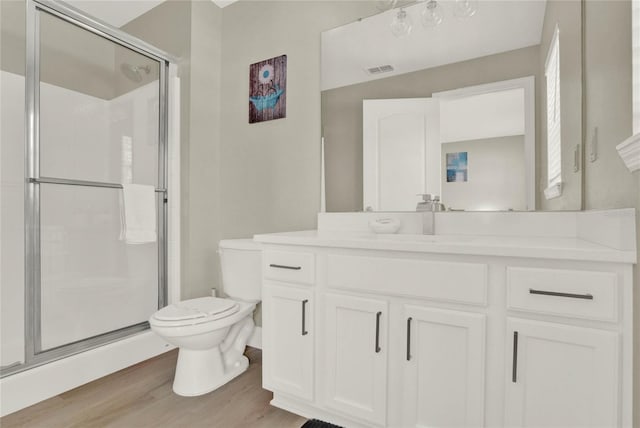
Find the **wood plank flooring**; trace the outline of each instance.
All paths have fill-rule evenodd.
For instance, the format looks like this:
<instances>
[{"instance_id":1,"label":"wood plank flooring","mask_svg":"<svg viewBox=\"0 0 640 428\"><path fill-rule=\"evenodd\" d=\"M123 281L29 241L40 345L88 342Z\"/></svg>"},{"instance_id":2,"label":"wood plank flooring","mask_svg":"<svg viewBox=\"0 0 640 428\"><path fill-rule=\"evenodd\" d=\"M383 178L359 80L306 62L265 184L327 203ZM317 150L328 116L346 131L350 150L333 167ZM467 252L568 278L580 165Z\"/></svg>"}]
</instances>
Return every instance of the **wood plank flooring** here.
<instances>
[{"instance_id":1,"label":"wood plank flooring","mask_svg":"<svg viewBox=\"0 0 640 428\"><path fill-rule=\"evenodd\" d=\"M0 427L5 428L19 427L66 428L104 427L123 428L166 427L196 427L229 428L251 427L264 428L299 428L307 419L269 405L272 393L261 388L262 359L260 350L248 348L246 353L251 363L246 372L214 392L197 397L182 397L172 393L172 384L177 356L177 349L102 378L4 417L0 419Z\"/></svg>"}]
</instances>

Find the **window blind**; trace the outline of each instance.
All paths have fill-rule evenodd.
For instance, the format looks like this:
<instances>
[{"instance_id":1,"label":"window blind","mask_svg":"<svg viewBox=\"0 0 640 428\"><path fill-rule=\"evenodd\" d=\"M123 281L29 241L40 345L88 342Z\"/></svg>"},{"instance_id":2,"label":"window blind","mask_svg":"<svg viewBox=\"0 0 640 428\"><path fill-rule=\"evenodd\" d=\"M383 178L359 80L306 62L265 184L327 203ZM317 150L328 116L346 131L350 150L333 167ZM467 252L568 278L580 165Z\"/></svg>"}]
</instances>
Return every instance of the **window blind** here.
<instances>
[{"instance_id":1,"label":"window blind","mask_svg":"<svg viewBox=\"0 0 640 428\"><path fill-rule=\"evenodd\" d=\"M551 187L561 182L561 131L560 76L560 60L559 29L557 25L550 45L545 66L547 102L547 175L548 187Z\"/></svg>"}]
</instances>

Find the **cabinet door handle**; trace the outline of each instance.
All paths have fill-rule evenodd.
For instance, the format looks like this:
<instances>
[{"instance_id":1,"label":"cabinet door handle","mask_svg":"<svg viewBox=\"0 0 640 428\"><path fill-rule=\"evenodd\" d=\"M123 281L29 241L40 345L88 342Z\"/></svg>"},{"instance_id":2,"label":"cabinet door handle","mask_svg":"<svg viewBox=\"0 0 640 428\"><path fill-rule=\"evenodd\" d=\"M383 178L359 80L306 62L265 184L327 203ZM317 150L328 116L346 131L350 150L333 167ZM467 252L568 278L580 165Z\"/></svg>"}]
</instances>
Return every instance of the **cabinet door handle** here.
<instances>
[{"instance_id":1,"label":"cabinet door handle","mask_svg":"<svg viewBox=\"0 0 640 428\"><path fill-rule=\"evenodd\" d=\"M382 314L383 313L379 311L376 315L376 323L375 344L375 352L378 353L382 350L381 349L379 345L380 321L380 318Z\"/></svg>"},{"instance_id":2,"label":"cabinet door handle","mask_svg":"<svg viewBox=\"0 0 640 428\"><path fill-rule=\"evenodd\" d=\"M302 301L302 320L301 333L303 336L308 334L308 332L306 329L306 305L308 301L308 299L306 299Z\"/></svg>"},{"instance_id":3,"label":"cabinet door handle","mask_svg":"<svg viewBox=\"0 0 640 428\"><path fill-rule=\"evenodd\" d=\"M530 287L529 292L530 294L543 295L562 297L574 298L592 300L594 299L593 295L589 294L581 294L569 293L549 291L532 289Z\"/></svg>"},{"instance_id":4,"label":"cabinet door handle","mask_svg":"<svg viewBox=\"0 0 640 428\"><path fill-rule=\"evenodd\" d=\"M292 266L276 264L270 264L269 266L273 268L283 269L296 270L301 270L302 267L300 266Z\"/></svg>"},{"instance_id":5,"label":"cabinet door handle","mask_svg":"<svg viewBox=\"0 0 640 428\"><path fill-rule=\"evenodd\" d=\"M409 361L411 360L411 352L410 354L411 346L410 342L411 340L411 327L412 317L407 318L407 343L406 356L406 360Z\"/></svg>"},{"instance_id":6,"label":"cabinet door handle","mask_svg":"<svg viewBox=\"0 0 640 428\"><path fill-rule=\"evenodd\" d=\"M512 364L512 382L515 383L517 382L517 368L518 354L517 356L518 350L518 332L514 330L513 335L513 350L512 359L513 357Z\"/></svg>"}]
</instances>

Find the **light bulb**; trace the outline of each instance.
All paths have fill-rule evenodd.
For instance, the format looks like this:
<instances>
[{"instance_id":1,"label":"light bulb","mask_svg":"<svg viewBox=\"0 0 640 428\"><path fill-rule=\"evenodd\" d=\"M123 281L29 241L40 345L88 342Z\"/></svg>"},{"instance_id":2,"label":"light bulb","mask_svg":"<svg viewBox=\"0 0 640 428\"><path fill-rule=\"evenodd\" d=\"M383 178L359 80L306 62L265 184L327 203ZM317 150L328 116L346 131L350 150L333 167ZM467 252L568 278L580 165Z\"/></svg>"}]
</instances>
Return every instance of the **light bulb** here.
<instances>
[{"instance_id":1,"label":"light bulb","mask_svg":"<svg viewBox=\"0 0 640 428\"><path fill-rule=\"evenodd\" d=\"M435 0L428 0L422 12L422 23L424 27L435 27L441 23L442 23L444 14L442 6Z\"/></svg>"},{"instance_id":2,"label":"light bulb","mask_svg":"<svg viewBox=\"0 0 640 428\"><path fill-rule=\"evenodd\" d=\"M411 20L409 16L405 10L401 8L397 13L393 20L391 24L391 31L394 36L399 37L405 37L411 32L412 26Z\"/></svg>"},{"instance_id":3,"label":"light bulb","mask_svg":"<svg viewBox=\"0 0 640 428\"><path fill-rule=\"evenodd\" d=\"M394 8L397 2L397 0L376 0L375 3L377 9L382 12L389 10Z\"/></svg>"},{"instance_id":4,"label":"light bulb","mask_svg":"<svg viewBox=\"0 0 640 428\"><path fill-rule=\"evenodd\" d=\"M454 16L463 19L471 17L475 15L478 9L478 5L477 0L455 0L454 9Z\"/></svg>"}]
</instances>

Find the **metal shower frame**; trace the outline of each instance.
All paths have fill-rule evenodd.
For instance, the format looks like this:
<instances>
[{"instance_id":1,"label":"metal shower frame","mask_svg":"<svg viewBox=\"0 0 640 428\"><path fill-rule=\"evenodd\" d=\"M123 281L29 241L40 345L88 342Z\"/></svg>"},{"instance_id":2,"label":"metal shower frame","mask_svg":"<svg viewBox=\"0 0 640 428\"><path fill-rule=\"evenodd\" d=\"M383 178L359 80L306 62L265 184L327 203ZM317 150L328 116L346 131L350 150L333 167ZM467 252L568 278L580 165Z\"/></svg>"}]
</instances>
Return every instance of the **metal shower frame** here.
<instances>
[{"instance_id":1,"label":"metal shower frame","mask_svg":"<svg viewBox=\"0 0 640 428\"><path fill-rule=\"evenodd\" d=\"M121 184L66 179L40 176L39 125L40 89L40 13L44 12L154 60L159 63L159 120L158 187L155 191L161 195L157 207L158 225L158 309L166 305L168 295L167 224L168 180L168 64L177 62L175 58L153 46L99 20L87 16L81 11L63 2L51 0L26 0L26 58L25 91L26 141L25 154L25 348L24 363L8 367L0 373L0 378L106 344L140 332L150 328L147 321L46 350L41 349L41 290L40 183L95 187L121 188Z\"/></svg>"}]
</instances>

